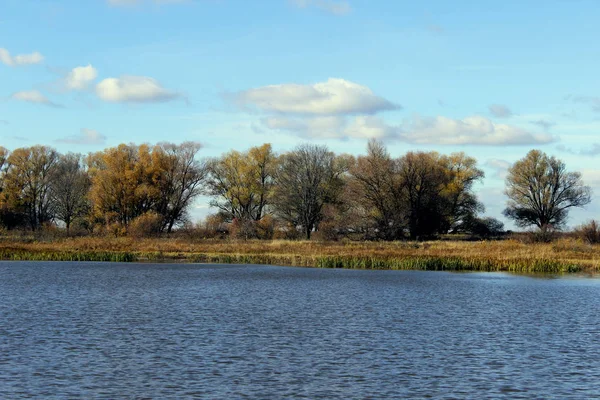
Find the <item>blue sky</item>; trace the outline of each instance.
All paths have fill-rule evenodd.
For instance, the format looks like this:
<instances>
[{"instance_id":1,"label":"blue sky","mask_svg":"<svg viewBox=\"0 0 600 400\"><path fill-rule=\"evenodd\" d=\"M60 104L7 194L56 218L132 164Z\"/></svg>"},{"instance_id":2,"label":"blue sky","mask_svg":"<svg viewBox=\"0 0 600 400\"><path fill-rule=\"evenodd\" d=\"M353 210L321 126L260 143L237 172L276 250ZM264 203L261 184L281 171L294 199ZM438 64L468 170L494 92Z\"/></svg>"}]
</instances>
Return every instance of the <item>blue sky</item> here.
<instances>
[{"instance_id":1,"label":"blue sky","mask_svg":"<svg viewBox=\"0 0 600 400\"><path fill-rule=\"evenodd\" d=\"M328 145L333 151L363 154L368 137L384 139L394 157L411 150L462 151L477 158L487 177L477 188L490 216L499 218L504 205L503 178L507 166L535 147L564 160L570 170L579 170L598 196L585 210L571 212L571 226L597 216L600 209L600 169L596 165L600 151L600 80L600 52L598 48L600 3L595 0L470 1L266 0L0 0L0 144L10 149L37 144L51 145L60 150L86 153L124 142L199 141L205 145L203 152L207 157L268 142L281 152L307 141ZM193 215L200 216L210 211L202 198Z\"/></svg>"}]
</instances>

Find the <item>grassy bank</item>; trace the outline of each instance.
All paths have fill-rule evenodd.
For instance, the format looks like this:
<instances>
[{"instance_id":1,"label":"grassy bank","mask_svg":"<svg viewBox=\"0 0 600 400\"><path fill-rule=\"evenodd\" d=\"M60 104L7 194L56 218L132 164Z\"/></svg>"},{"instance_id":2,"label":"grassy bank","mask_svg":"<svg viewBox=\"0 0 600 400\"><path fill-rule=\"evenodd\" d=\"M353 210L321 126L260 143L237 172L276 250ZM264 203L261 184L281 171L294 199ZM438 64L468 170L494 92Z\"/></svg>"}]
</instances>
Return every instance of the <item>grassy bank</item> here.
<instances>
[{"instance_id":1,"label":"grassy bank","mask_svg":"<svg viewBox=\"0 0 600 400\"><path fill-rule=\"evenodd\" d=\"M90 237L59 239L43 241L25 237L0 237L0 259L9 260L86 261L156 261L285 265L328 268L377 269L459 270L470 271L509 271L526 273L543 272L557 273L595 271L600 270L600 246L566 239L552 243L525 244L515 240L479 242L449 241L415 242L342 242L194 240L182 238L139 239L127 238L102 238Z\"/></svg>"}]
</instances>

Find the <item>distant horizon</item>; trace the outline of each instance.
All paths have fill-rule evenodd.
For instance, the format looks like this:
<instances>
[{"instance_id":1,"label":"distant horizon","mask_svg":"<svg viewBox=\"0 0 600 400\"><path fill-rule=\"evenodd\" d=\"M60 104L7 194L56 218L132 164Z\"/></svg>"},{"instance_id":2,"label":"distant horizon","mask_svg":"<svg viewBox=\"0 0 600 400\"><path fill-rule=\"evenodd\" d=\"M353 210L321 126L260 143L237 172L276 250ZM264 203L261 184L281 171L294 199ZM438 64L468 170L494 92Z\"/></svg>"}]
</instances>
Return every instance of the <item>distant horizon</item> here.
<instances>
[{"instance_id":1,"label":"distant horizon","mask_svg":"<svg viewBox=\"0 0 600 400\"><path fill-rule=\"evenodd\" d=\"M463 152L476 158L487 176L475 189L486 208L484 215L500 219L507 229L518 230L501 213L505 206L504 179L507 168L534 147L565 161L568 170L582 172L584 182L600 196L600 167L593 165L600 154L600 83L597 78L600 56L594 49L600 28L596 22L600 9L598 2L531 1L526 4L513 0L495 4L432 0L415 4L353 0L267 0L251 4L241 0L95 0L84 3L74 0L5 0L0 9L0 79L4 84L0 93L0 145L12 150L37 144L51 146L61 152L89 153L124 143L144 143L196 141L203 144L202 158L269 143L280 153L306 142L327 145L334 153L364 154L368 138L382 139L394 158L411 151ZM594 198L586 209L570 211L569 228L600 216L600 198ZM192 215L197 219L212 212L205 197L198 201Z\"/></svg>"}]
</instances>

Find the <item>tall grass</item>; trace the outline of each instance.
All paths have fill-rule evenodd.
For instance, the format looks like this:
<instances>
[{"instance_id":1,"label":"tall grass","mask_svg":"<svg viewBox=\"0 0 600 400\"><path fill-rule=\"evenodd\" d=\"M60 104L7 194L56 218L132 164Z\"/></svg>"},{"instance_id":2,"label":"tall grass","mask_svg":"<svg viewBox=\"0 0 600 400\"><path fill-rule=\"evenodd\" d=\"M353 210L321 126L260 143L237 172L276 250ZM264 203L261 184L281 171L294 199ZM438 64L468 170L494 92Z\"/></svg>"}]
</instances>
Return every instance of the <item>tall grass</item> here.
<instances>
[{"instance_id":1,"label":"tall grass","mask_svg":"<svg viewBox=\"0 0 600 400\"><path fill-rule=\"evenodd\" d=\"M580 240L565 239L552 243L527 244L513 240L486 242L442 241L422 242L329 242L277 240L273 241L197 240L186 238L156 238L148 239L83 237L58 239L53 241L38 241L27 238L22 239L14 238L0 238L0 259L12 260L91 261L166 261L241 264L264 264L327 268L378 269L404 269L462 271L509 271L527 273L543 272L560 273L598 270L600 265L600 245L593 245Z\"/></svg>"},{"instance_id":2,"label":"tall grass","mask_svg":"<svg viewBox=\"0 0 600 400\"><path fill-rule=\"evenodd\" d=\"M20 250L0 249L0 259L4 260L21 261L96 261L119 262L129 262L136 261L137 257L133 253L125 252L86 252L74 251L70 252L60 251L32 251Z\"/></svg>"}]
</instances>

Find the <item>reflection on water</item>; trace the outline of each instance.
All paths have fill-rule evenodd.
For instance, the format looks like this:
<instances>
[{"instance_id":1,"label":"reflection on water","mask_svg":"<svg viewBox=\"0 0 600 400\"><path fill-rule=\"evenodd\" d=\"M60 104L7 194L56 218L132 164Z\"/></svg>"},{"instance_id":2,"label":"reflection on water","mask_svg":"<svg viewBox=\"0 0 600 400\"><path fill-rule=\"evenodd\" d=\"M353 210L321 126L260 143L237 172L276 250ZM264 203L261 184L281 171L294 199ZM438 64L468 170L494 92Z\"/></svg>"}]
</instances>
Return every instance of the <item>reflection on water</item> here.
<instances>
[{"instance_id":1,"label":"reflection on water","mask_svg":"<svg viewBox=\"0 0 600 400\"><path fill-rule=\"evenodd\" d=\"M202 266L198 265L0 262L0 398L240 398L245 397L266 399L287 397L340 399L428 397L441 398L600 398L600 280L575 278L543 280L504 274L456 274L436 272L323 270L256 266Z\"/></svg>"}]
</instances>

